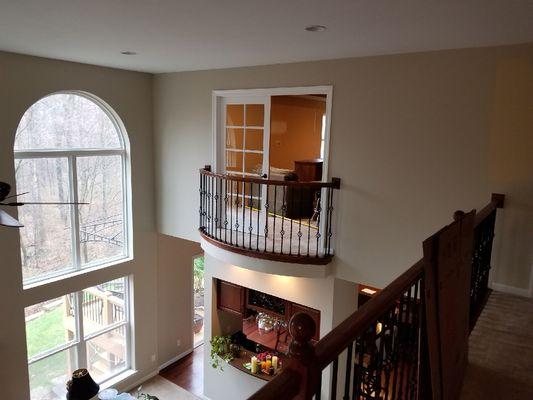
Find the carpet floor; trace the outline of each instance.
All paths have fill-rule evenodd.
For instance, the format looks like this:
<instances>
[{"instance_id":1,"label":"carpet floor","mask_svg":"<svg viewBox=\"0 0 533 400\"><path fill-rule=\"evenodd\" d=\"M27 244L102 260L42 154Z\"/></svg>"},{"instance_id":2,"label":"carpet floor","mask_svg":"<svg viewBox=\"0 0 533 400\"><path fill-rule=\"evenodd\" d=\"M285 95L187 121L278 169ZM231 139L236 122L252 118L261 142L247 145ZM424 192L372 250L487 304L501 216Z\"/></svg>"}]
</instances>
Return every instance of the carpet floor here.
<instances>
[{"instance_id":1,"label":"carpet floor","mask_svg":"<svg viewBox=\"0 0 533 400\"><path fill-rule=\"evenodd\" d=\"M469 340L469 363L460 400L482 400L503 399L507 400L522 399L533 399L533 299L529 299L494 291L489 298L487 304L479 318Z\"/></svg>"}]
</instances>

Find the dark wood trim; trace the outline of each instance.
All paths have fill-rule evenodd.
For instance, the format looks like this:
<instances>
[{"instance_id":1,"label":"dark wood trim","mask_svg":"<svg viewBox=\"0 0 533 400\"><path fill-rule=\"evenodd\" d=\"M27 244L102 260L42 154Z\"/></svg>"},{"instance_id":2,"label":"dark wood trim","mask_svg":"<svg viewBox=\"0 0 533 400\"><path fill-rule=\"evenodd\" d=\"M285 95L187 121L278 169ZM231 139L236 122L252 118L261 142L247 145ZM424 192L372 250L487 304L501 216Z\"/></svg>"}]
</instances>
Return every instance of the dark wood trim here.
<instances>
[{"instance_id":1,"label":"dark wood trim","mask_svg":"<svg viewBox=\"0 0 533 400\"><path fill-rule=\"evenodd\" d=\"M493 193L491 198L491 202L475 215L474 227L476 227L487 218L490 214L492 212L498 208L504 208L504 203L505 195L501 194Z\"/></svg>"},{"instance_id":2,"label":"dark wood trim","mask_svg":"<svg viewBox=\"0 0 533 400\"><path fill-rule=\"evenodd\" d=\"M292 400L298 393L302 378L298 372L290 368L286 368L270 382L247 399L250 400L270 400L274 399L281 400Z\"/></svg>"},{"instance_id":3,"label":"dark wood trim","mask_svg":"<svg viewBox=\"0 0 533 400\"><path fill-rule=\"evenodd\" d=\"M390 309L391 305L415 282L423 275L424 265L424 260L420 260L380 292L375 295L373 299L362 306L318 342L315 348L316 360L319 367L323 369L336 359L353 341L356 338L362 334L375 322L377 318Z\"/></svg>"},{"instance_id":4,"label":"dark wood trim","mask_svg":"<svg viewBox=\"0 0 533 400\"><path fill-rule=\"evenodd\" d=\"M272 253L246 249L228 244L223 243L213 238L205 233L202 228L199 228L200 235L207 241L217 247L229 251L250 257L268 260L271 261L275 261L291 263L317 265L328 265L332 260L333 256L331 255L322 257L304 256L290 255L286 254Z\"/></svg>"},{"instance_id":5,"label":"dark wood trim","mask_svg":"<svg viewBox=\"0 0 533 400\"><path fill-rule=\"evenodd\" d=\"M231 181L243 182L259 184L275 186L300 187L303 188L325 188L330 187L335 189L339 189L341 180L340 178L332 178L332 182L309 181L311 182L287 181L275 180L259 178L239 176L235 175L216 173L212 172L204 168L199 169L201 174L226 180Z\"/></svg>"}]
</instances>

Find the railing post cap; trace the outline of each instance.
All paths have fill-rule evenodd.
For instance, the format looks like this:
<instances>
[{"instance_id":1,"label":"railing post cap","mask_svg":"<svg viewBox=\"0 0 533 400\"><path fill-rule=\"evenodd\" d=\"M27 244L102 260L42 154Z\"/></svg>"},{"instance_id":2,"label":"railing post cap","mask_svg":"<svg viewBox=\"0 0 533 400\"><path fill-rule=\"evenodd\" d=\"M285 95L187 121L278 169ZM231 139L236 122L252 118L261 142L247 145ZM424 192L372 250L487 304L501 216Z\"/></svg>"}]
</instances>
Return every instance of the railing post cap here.
<instances>
[{"instance_id":1,"label":"railing post cap","mask_svg":"<svg viewBox=\"0 0 533 400\"><path fill-rule=\"evenodd\" d=\"M465 212L461 210L456 210L453 215L453 220L456 221L463 217L465 214Z\"/></svg>"},{"instance_id":2,"label":"railing post cap","mask_svg":"<svg viewBox=\"0 0 533 400\"><path fill-rule=\"evenodd\" d=\"M305 313L299 312L294 315L290 320L289 325L289 331L292 338L300 343L305 343L309 342L314 335L316 331L316 327L315 322L311 316Z\"/></svg>"}]
</instances>

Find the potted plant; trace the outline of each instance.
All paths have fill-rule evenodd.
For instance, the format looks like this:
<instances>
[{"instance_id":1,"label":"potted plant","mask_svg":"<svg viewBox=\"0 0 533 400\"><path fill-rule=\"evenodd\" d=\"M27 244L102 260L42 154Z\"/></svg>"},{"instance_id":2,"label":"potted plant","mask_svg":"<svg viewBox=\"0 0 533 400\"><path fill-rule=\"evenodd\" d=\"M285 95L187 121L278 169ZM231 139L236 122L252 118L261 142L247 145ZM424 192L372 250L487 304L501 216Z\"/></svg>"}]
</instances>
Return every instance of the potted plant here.
<instances>
[{"instance_id":1,"label":"potted plant","mask_svg":"<svg viewBox=\"0 0 533 400\"><path fill-rule=\"evenodd\" d=\"M212 367L216 369L217 368L223 369L223 365L222 361L227 362L231 361L234 358L231 347L231 336L213 336L210 341L211 347L211 353Z\"/></svg>"}]
</instances>

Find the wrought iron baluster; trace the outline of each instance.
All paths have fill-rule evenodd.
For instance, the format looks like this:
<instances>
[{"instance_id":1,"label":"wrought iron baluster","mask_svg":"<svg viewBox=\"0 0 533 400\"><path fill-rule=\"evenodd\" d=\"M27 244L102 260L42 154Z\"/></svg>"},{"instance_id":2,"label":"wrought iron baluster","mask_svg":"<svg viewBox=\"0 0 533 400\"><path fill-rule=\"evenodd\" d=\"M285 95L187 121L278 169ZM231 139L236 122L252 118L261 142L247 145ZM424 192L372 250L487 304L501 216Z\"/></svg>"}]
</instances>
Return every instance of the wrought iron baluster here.
<instances>
[{"instance_id":1,"label":"wrought iron baluster","mask_svg":"<svg viewBox=\"0 0 533 400\"><path fill-rule=\"evenodd\" d=\"M226 178L224 181L224 224L223 222L224 228L224 243L228 244L227 243L227 232L228 220L227 216L228 196L228 181Z\"/></svg>"},{"instance_id":2,"label":"wrought iron baluster","mask_svg":"<svg viewBox=\"0 0 533 400\"><path fill-rule=\"evenodd\" d=\"M219 217L219 192L218 188L219 184L219 178L215 176L214 181L215 186L214 193L215 217L214 220L214 232L215 238L219 239L219 229L218 225Z\"/></svg>"},{"instance_id":3,"label":"wrought iron baluster","mask_svg":"<svg viewBox=\"0 0 533 400\"><path fill-rule=\"evenodd\" d=\"M262 197L262 189L263 185L262 184L258 184L258 195L257 204L256 211L257 209L256 216L257 221L256 232L256 245L255 250L259 251L259 238L260 216Z\"/></svg>"},{"instance_id":4,"label":"wrought iron baluster","mask_svg":"<svg viewBox=\"0 0 533 400\"><path fill-rule=\"evenodd\" d=\"M311 224L314 213L314 203L312 206L313 214L312 212L308 219L307 234L307 257L311 256L310 255L310 251L311 233Z\"/></svg>"},{"instance_id":5,"label":"wrought iron baluster","mask_svg":"<svg viewBox=\"0 0 533 400\"><path fill-rule=\"evenodd\" d=\"M353 343L348 344L347 352L346 367L345 376L344 393L343 400L349 400L350 390L351 373L352 359Z\"/></svg>"},{"instance_id":6,"label":"wrought iron baluster","mask_svg":"<svg viewBox=\"0 0 533 400\"><path fill-rule=\"evenodd\" d=\"M246 182L243 181L242 196L241 206L242 208L242 247L245 248L245 228L246 220L245 222L246 217L245 210L245 202L246 186Z\"/></svg>"},{"instance_id":7,"label":"wrought iron baluster","mask_svg":"<svg viewBox=\"0 0 533 400\"><path fill-rule=\"evenodd\" d=\"M333 203L334 189L332 188L328 188L327 191L328 195L327 222L328 229L326 230L327 238L327 250L326 255L331 255L332 253L331 245L332 235L333 237L332 228L332 223Z\"/></svg>"},{"instance_id":8,"label":"wrought iron baluster","mask_svg":"<svg viewBox=\"0 0 533 400\"><path fill-rule=\"evenodd\" d=\"M233 199L233 181L231 180L229 181L230 185L230 243L233 244L233 206L234 208Z\"/></svg>"},{"instance_id":9,"label":"wrought iron baluster","mask_svg":"<svg viewBox=\"0 0 533 400\"><path fill-rule=\"evenodd\" d=\"M319 246L321 234L320 228L321 222L321 210L322 212L321 205L321 192L319 192L320 194L317 199L317 206L315 211L317 215L317 231L315 237L316 235L316 257L319 257Z\"/></svg>"},{"instance_id":10,"label":"wrought iron baluster","mask_svg":"<svg viewBox=\"0 0 533 400\"><path fill-rule=\"evenodd\" d=\"M293 228L294 208L294 196L295 198L294 187L293 189L292 187L288 189L291 200L291 206L290 211L291 217L289 218L290 222L289 247L289 255L293 254L292 253L292 246Z\"/></svg>"},{"instance_id":11,"label":"wrought iron baluster","mask_svg":"<svg viewBox=\"0 0 533 400\"><path fill-rule=\"evenodd\" d=\"M406 388L404 388L405 380L405 370L408 365L408 355L410 350L408 341L411 327L410 314L411 316L411 306L412 286L407 290L406 295L407 299L405 305L406 309L404 321L400 321L402 329L401 330L402 339L400 341L402 351L402 355L400 363L400 385L399 389L400 399L404 399L404 396Z\"/></svg>"},{"instance_id":12,"label":"wrought iron baluster","mask_svg":"<svg viewBox=\"0 0 533 400\"><path fill-rule=\"evenodd\" d=\"M239 244L239 238L238 240L239 232L239 208L238 210L239 202L239 194L240 182L236 181L236 189L237 187L236 194L235 204L236 210L236 221L235 226L236 234L235 232L236 241L236 245L238 248Z\"/></svg>"},{"instance_id":13,"label":"wrought iron baluster","mask_svg":"<svg viewBox=\"0 0 533 400\"><path fill-rule=\"evenodd\" d=\"M248 226L249 234L249 249L252 249L251 243L252 241L253 221L252 217L253 205L253 184L254 183L250 182L249 187L250 191L249 200L249 206L250 210L249 215L249 228Z\"/></svg>"},{"instance_id":14,"label":"wrought iron baluster","mask_svg":"<svg viewBox=\"0 0 533 400\"><path fill-rule=\"evenodd\" d=\"M269 214L269 207L270 209L269 200L269 186L267 183L266 188L266 201L264 205L265 209L265 217L264 238L264 250L266 253L267 249L267 242L269 230L268 226Z\"/></svg>"},{"instance_id":15,"label":"wrought iron baluster","mask_svg":"<svg viewBox=\"0 0 533 400\"><path fill-rule=\"evenodd\" d=\"M300 256L301 254L301 244L302 232L301 228L302 224L303 208L303 197L302 188L300 187L298 191L299 193L299 216L298 231L297 235L298 239L298 250L297 255Z\"/></svg>"},{"instance_id":16,"label":"wrought iron baluster","mask_svg":"<svg viewBox=\"0 0 533 400\"><path fill-rule=\"evenodd\" d=\"M200 229L201 229L203 225L202 217L202 213L203 195L203 175L204 174L200 173L200 186L199 190L200 194L199 216L199 225Z\"/></svg>"},{"instance_id":17,"label":"wrought iron baluster","mask_svg":"<svg viewBox=\"0 0 533 400\"><path fill-rule=\"evenodd\" d=\"M272 239L272 253L275 253L275 240L276 232L275 228L277 208L277 185L274 185L274 202L273 225L272 234L273 232Z\"/></svg>"},{"instance_id":18,"label":"wrought iron baluster","mask_svg":"<svg viewBox=\"0 0 533 400\"><path fill-rule=\"evenodd\" d=\"M337 388L338 368L338 357L333 361L332 372L331 395L330 398L332 399L336 399L337 397Z\"/></svg>"},{"instance_id":19,"label":"wrought iron baluster","mask_svg":"<svg viewBox=\"0 0 533 400\"><path fill-rule=\"evenodd\" d=\"M284 228L284 223L286 215L287 206L286 205L286 186L283 186L282 207L282 218L280 234L280 254L283 254L284 238L285 233Z\"/></svg>"}]
</instances>

